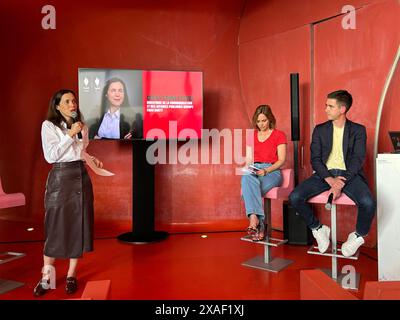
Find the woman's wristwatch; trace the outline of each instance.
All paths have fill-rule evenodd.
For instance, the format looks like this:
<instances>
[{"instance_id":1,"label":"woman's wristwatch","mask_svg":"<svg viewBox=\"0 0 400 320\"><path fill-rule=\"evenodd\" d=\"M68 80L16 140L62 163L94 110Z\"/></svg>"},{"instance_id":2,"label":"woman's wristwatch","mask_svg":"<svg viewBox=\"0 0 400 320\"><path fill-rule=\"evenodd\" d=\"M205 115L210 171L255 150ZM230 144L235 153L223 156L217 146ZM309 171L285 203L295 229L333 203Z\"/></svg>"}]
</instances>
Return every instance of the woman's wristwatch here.
<instances>
[{"instance_id":1,"label":"woman's wristwatch","mask_svg":"<svg viewBox=\"0 0 400 320\"><path fill-rule=\"evenodd\" d=\"M264 175L267 175L269 172L268 173L267 169L264 168L263 171L264 169Z\"/></svg>"}]
</instances>

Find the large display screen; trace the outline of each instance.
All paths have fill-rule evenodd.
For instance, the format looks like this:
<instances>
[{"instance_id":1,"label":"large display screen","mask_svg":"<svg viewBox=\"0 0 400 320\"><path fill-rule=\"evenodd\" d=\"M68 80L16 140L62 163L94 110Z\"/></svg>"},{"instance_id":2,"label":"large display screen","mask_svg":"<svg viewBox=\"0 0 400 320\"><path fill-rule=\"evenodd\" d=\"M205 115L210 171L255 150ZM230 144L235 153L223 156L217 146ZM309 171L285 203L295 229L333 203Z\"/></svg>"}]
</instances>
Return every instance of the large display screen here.
<instances>
[{"instance_id":1,"label":"large display screen","mask_svg":"<svg viewBox=\"0 0 400 320\"><path fill-rule=\"evenodd\" d=\"M203 110L203 86L202 71L169 71L122 69L104 69L80 68L78 72L79 92L79 102L80 110L89 129L89 139L145 139L149 140L158 139L170 139L185 140L189 138L201 138Z\"/></svg>"}]
</instances>

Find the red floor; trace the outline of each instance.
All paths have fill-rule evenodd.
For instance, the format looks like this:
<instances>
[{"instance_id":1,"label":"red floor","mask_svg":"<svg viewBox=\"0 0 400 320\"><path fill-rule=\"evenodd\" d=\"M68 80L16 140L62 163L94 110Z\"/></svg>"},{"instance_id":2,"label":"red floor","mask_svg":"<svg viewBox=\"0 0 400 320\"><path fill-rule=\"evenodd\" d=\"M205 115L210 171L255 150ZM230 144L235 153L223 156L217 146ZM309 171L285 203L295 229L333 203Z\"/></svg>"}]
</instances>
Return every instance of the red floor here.
<instances>
[{"instance_id":1,"label":"red floor","mask_svg":"<svg viewBox=\"0 0 400 320\"><path fill-rule=\"evenodd\" d=\"M170 235L168 239L157 243L135 245L123 244L114 239L101 239L95 241L95 251L85 255L78 268L79 291L72 296L67 296L63 290L67 268L67 260L56 261L57 288L40 298L34 298L31 293L39 278L42 265L42 252L43 242L14 243L0 244L0 251L14 251L27 253L25 257L0 266L0 277L26 283L25 285L0 296L0 300L41 299L60 299L79 298L83 291L86 281L111 279L110 299L119 300L143 299L148 300L237 300L300 299L299 273L301 269L330 268L330 258L307 254L307 246L284 245L273 249L273 255L293 260L294 264L277 274L242 266L242 262L254 256L263 254L263 246L239 240L243 233L233 232L209 233L207 238L201 238L200 234L182 234ZM377 280L377 270L376 249L362 248L358 261L339 259L339 271L346 264L352 264L361 275L361 288L357 292L351 291L357 298L362 298L365 281Z\"/></svg>"}]
</instances>

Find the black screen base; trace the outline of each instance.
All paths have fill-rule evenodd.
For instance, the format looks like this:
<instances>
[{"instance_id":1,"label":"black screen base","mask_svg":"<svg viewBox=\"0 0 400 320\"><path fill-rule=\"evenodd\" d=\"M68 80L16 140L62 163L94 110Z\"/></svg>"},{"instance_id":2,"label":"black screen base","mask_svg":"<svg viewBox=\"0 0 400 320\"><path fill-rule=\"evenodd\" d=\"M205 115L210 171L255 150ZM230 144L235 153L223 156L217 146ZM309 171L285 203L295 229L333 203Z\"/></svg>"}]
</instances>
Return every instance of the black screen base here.
<instances>
[{"instance_id":1,"label":"black screen base","mask_svg":"<svg viewBox=\"0 0 400 320\"><path fill-rule=\"evenodd\" d=\"M152 231L154 232L143 235L139 234L135 234L135 232L129 232L122 234L117 237L118 240L125 243L136 244L143 244L160 241L164 240L168 237L168 233L164 231Z\"/></svg>"},{"instance_id":2,"label":"black screen base","mask_svg":"<svg viewBox=\"0 0 400 320\"><path fill-rule=\"evenodd\" d=\"M132 197L133 202L132 219L132 232L123 233L116 238L124 243L139 244L143 244L167 239L168 233L164 231L155 231L154 206L154 165L149 163L146 158L146 154L147 148L154 142L143 140L133 140L133 174Z\"/></svg>"}]
</instances>

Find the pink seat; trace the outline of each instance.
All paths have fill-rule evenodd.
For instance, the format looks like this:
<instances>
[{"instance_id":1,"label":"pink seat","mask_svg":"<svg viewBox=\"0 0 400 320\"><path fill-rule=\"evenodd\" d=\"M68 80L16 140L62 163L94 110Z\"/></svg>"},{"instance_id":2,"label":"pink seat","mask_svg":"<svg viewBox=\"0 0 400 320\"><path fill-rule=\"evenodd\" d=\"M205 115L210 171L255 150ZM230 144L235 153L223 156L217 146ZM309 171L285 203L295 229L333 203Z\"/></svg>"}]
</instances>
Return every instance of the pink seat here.
<instances>
[{"instance_id":1,"label":"pink seat","mask_svg":"<svg viewBox=\"0 0 400 320\"><path fill-rule=\"evenodd\" d=\"M326 204L329 196L329 191L327 191L320 193L320 194L309 199L308 202L311 203ZM354 201L349 198L348 196L343 193L338 198L332 201L332 204L347 205L355 205Z\"/></svg>"},{"instance_id":2,"label":"pink seat","mask_svg":"<svg viewBox=\"0 0 400 320\"><path fill-rule=\"evenodd\" d=\"M266 240L255 242L264 245L264 256L257 256L242 263L242 265L274 272L279 272L288 266L293 263L293 261L276 257L272 258L270 247L277 247L287 242L288 241L271 237L272 233L271 214L271 199L287 199L294 187L294 169L281 169L282 177L282 183L280 187L275 187L268 191L264 196L264 211L266 223ZM241 240L250 241L248 237L245 237Z\"/></svg>"},{"instance_id":3,"label":"pink seat","mask_svg":"<svg viewBox=\"0 0 400 320\"><path fill-rule=\"evenodd\" d=\"M24 194L20 193L16 193L8 194L5 193L2 187L1 181L1 177L0 179L0 209L11 207L20 206L25 205L25 198Z\"/></svg>"},{"instance_id":4,"label":"pink seat","mask_svg":"<svg viewBox=\"0 0 400 320\"><path fill-rule=\"evenodd\" d=\"M287 199L289 195L292 191L294 187L294 170L292 169L283 169L281 170L282 176L282 183L280 187L275 187L268 191L264 196L264 198L275 199Z\"/></svg>"},{"instance_id":5,"label":"pink seat","mask_svg":"<svg viewBox=\"0 0 400 320\"><path fill-rule=\"evenodd\" d=\"M1 177L0 180L0 209L12 207L25 205L25 198L24 194L18 193L6 194L3 189L1 182ZM0 294L2 294L19 287L24 285L24 283L19 282L11 280L0 279ZM8 252L0 252L0 255L5 255L10 256L9 258L0 260L0 265L20 258L26 255L25 254L16 252L6 251Z\"/></svg>"},{"instance_id":6,"label":"pink seat","mask_svg":"<svg viewBox=\"0 0 400 320\"><path fill-rule=\"evenodd\" d=\"M343 276L342 274L338 274L338 269L337 258L355 259L354 260L358 259L358 251L354 256L346 257L341 254L341 249L337 248L336 222L336 218L337 210L336 205L356 205L356 203L343 193L338 198L332 201L332 206L330 210L331 214L331 233L330 231L331 239L331 250L326 251L325 253L321 253L318 251L316 246L311 246L311 248L306 252L310 254L315 254L327 256L331 256L331 262L332 266L330 271L324 270L330 275L332 279L341 284L343 288L350 289L358 289L360 276L357 272L355 275L356 282L349 285L345 282L342 282ZM308 200L309 203L320 204L326 204L328 200L329 194L329 190L316 195Z\"/></svg>"}]
</instances>

